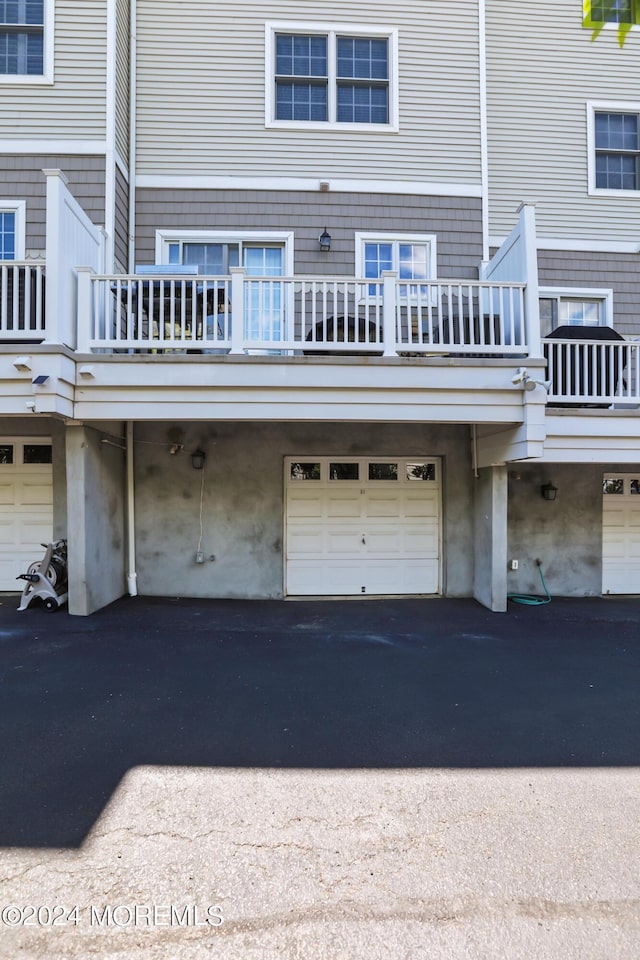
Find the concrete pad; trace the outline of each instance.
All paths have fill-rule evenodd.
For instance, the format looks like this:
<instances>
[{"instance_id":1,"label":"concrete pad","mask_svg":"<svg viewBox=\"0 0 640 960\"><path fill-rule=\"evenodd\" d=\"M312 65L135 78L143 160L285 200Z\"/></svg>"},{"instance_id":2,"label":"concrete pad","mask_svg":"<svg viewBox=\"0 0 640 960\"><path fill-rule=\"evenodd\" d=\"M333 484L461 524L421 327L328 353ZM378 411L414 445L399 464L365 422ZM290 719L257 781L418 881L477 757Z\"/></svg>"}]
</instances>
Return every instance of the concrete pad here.
<instances>
[{"instance_id":1,"label":"concrete pad","mask_svg":"<svg viewBox=\"0 0 640 960\"><path fill-rule=\"evenodd\" d=\"M136 768L127 774L81 851L13 851L3 853L2 905L60 905L66 912L51 925L47 912L24 918L25 926L3 925L0 956L4 958L179 958L270 960L321 958L443 958L550 957L575 960L636 960L640 943L639 811L640 781L637 770L361 771L220 770Z\"/></svg>"}]
</instances>

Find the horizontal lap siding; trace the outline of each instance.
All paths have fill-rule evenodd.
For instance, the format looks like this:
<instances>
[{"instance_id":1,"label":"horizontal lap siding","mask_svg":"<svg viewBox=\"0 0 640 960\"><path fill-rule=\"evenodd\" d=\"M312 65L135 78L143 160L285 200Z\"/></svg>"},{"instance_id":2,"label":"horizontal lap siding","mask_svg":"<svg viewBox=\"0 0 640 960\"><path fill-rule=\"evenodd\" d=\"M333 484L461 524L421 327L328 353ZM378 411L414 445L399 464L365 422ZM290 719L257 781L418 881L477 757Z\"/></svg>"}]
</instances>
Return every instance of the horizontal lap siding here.
<instances>
[{"instance_id":1,"label":"horizontal lap siding","mask_svg":"<svg viewBox=\"0 0 640 960\"><path fill-rule=\"evenodd\" d=\"M139 174L328 177L435 180L479 184L480 156L477 0L456 0L456 4L407 0L390 5L387 0L371 0L345 5L337 0L301 4L296 0L283 0L269 4L243 0L231 6L194 0L172 5L138 0L138 170ZM264 129L265 22L286 20L397 27L399 34L400 88L400 134L348 131L302 131Z\"/></svg>"},{"instance_id":2,"label":"horizontal lap siding","mask_svg":"<svg viewBox=\"0 0 640 960\"><path fill-rule=\"evenodd\" d=\"M541 286L560 287L598 288L613 290L614 325L616 330L624 335L640 336L640 285L638 281L638 256L631 254L607 253L585 253L561 251L539 251L539 282Z\"/></svg>"},{"instance_id":3,"label":"horizontal lap siding","mask_svg":"<svg viewBox=\"0 0 640 960\"><path fill-rule=\"evenodd\" d=\"M623 49L619 48L615 31L607 30L593 43L590 31L581 27L581 5L579 0L548 0L534 5L490 0L488 7L488 119L491 232L495 237L507 234L516 222L516 206L523 200L535 200L539 236L544 237L586 237L621 240L637 240L640 199L588 197L586 101L640 101L640 33L630 33Z\"/></svg>"},{"instance_id":4,"label":"horizontal lap siding","mask_svg":"<svg viewBox=\"0 0 640 960\"><path fill-rule=\"evenodd\" d=\"M137 226L136 257L137 263L153 263L155 258L155 233L157 229L264 230L294 231L295 269L297 274L353 275L355 270L354 233L363 231L426 233L437 234L438 276L477 279L479 263L482 257L481 213L479 200L441 197L402 196L307 192L207 191L138 189L137 193L136 214ZM330 254L318 254L318 236L326 226L332 238Z\"/></svg>"},{"instance_id":5,"label":"horizontal lap siding","mask_svg":"<svg viewBox=\"0 0 640 960\"><path fill-rule=\"evenodd\" d=\"M56 0L54 85L0 84L0 139L47 138L105 139L106 30L106 0L95 0L91 4L79 3L75 0Z\"/></svg>"},{"instance_id":6,"label":"horizontal lap siding","mask_svg":"<svg viewBox=\"0 0 640 960\"><path fill-rule=\"evenodd\" d=\"M122 161L128 165L129 153L129 39L130 33L129 10L129 0L117 0L116 9L116 110L115 125L116 147Z\"/></svg>"},{"instance_id":7,"label":"horizontal lap siding","mask_svg":"<svg viewBox=\"0 0 640 960\"><path fill-rule=\"evenodd\" d=\"M60 168L69 179L69 189L96 225L103 225L105 220L105 166L104 157L66 156L21 156L0 154L0 195L26 201L26 247L28 255L44 254L45 244L45 213L46 179L42 171L47 168Z\"/></svg>"}]
</instances>

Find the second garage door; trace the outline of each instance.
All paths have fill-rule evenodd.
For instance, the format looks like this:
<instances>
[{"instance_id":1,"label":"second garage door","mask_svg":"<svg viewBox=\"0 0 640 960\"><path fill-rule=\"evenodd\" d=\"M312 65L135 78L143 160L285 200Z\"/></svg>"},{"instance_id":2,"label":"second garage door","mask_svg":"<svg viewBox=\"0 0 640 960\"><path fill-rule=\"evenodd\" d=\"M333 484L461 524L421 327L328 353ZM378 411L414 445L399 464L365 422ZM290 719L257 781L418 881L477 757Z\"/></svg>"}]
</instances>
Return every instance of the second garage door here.
<instances>
[{"instance_id":1,"label":"second garage door","mask_svg":"<svg viewBox=\"0 0 640 960\"><path fill-rule=\"evenodd\" d=\"M51 441L46 440L0 439L0 591L22 591L24 582L15 578L26 571L31 562L42 559L44 553L43 542L48 543L52 539L53 514Z\"/></svg>"},{"instance_id":2,"label":"second garage door","mask_svg":"<svg viewBox=\"0 0 640 960\"><path fill-rule=\"evenodd\" d=\"M286 590L288 595L312 596L378 594L434 594L440 591L440 464L437 459L417 458L288 458L285 464L286 492Z\"/></svg>"}]
</instances>

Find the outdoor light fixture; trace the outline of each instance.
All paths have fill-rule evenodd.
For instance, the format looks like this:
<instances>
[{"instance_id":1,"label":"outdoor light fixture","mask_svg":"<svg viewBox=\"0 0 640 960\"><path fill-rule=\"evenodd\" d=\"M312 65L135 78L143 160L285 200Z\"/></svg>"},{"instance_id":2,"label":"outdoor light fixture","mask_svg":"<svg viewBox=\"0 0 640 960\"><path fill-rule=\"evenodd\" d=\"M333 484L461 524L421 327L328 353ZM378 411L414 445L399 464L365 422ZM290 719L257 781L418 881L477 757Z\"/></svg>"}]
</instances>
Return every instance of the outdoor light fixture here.
<instances>
[{"instance_id":1,"label":"outdoor light fixture","mask_svg":"<svg viewBox=\"0 0 640 960\"><path fill-rule=\"evenodd\" d=\"M192 467L196 470L202 470L205 463L206 455L204 451L198 449L192 453L191 456Z\"/></svg>"},{"instance_id":2,"label":"outdoor light fixture","mask_svg":"<svg viewBox=\"0 0 640 960\"><path fill-rule=\"evenodd\" d=\"M548 501L553 501L556 499L557 489L551 482L547 482L547 483L541 486L541 494L542 498Z\"/></svg>"},{"instance_id":3,"label":"outdoor light fixture","mask_svg":"<svg viewBox=\"0 0 640 960\"><path fill-rule=\"evenodd\" d=\"M331 239L332 239L330 235L325 227L322 233L318 239L320 250L324 252L328 252L331 247Z\"/></svg>"}]
</instances>

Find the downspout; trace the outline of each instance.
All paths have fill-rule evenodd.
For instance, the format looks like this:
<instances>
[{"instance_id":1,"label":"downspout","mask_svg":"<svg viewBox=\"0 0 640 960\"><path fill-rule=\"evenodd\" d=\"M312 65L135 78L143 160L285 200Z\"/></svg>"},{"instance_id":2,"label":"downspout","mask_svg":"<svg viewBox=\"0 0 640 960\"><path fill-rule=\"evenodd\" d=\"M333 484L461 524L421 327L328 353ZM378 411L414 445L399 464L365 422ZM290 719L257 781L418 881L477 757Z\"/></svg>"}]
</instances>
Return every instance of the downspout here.
<instances>
[{"instance_id":1,"label":"downspout","mask_svg":"<svg viewBox=\"0 0 640 960\"><path fill-rule=\"evenodd\" d=\"M136 194L136 148L137 124L137 0L130 0L130 57L129 92L129 192L128 215L128 273L133 274L135 267L135 216Z\"/></svg>"},{"instance_id":2,"label":"downspout","mask_svg":"<svg viewBox=\"0 0 640 960\"><path fill-rule=\"evenodd\" d=\"M482 237L483 249L482 258L484 263L488 262L490 253L489 244L489 227L488 142L487 99L487 62L486 39L486 11L485 0L478 0L479 72L480 141L482 225Z\"/></svg>"},{"instance_id":3,"label":"downspout","mask_svg":"<svg viewBox=\"0 0 640 960\"><path fill-rule=\"evenodd\" d=\"M135 499L134 476L134 425L132 421L127 421L126 428L126 476L127 498L127 538L128 564L127 583L129 595L133 597L137 596L136 550L135 537Z\"/></svg>"}]
</instances>

